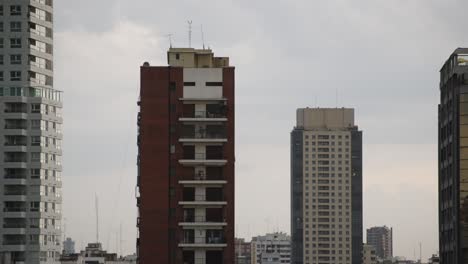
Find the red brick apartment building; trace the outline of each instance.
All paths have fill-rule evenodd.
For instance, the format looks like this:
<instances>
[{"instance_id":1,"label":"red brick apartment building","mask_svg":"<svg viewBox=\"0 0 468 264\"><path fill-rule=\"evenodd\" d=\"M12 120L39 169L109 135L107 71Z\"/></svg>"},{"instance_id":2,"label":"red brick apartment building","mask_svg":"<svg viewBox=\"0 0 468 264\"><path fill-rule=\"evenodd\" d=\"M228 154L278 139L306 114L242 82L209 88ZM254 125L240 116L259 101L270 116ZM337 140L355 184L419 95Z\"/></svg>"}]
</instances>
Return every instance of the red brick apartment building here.
<instances>
[{"instance_id":1,"label":"red brick apartment building","mask_svg":"<svg viewBox=\"0 0 468 264\"><path fill-rule=\"evenodd\" d=\"M229 57L215 57L210 49L172 48L168 52L168 66L160 67L153 67L146 63L141 67L141 86L138 121L138 194L137 203L139 211L138 222L139 237L137 243L140 264L233 264L235 256L234 251L234 139L234 106L234 67L229 67Z\"/></svg>"}]
</instances>

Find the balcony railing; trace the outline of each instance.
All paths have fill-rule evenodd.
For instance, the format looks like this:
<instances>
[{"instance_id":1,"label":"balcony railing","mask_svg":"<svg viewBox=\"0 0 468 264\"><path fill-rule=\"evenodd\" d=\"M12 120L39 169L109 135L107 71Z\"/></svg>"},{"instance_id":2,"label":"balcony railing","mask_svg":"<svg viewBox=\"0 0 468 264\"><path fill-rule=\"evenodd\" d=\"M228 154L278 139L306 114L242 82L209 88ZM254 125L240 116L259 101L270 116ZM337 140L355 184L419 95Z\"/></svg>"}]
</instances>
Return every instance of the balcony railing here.
<instances>
[{"instance_id":1,"label":"balcony railing","mask_svg":"<svg viewBox=\"0 0 468 264\"><path fill-rule=\"evenodd\" d=\"M223 199L221 194L217 195L200 195L184 196L184 200L182 201L195 202L199 201L202 202L206 201L211 202L223 202Z\"/></svg>"},{"instance_id":2,"label":"balcony railing","mask_svg":"<svg viewBox=\"0 0 468 264\"><path fill-rule=\"evenodd\" d=\"M27 175L25 174L7 174L3 177L6 179L26 179L27 177Z\"/></svg>"},{"instance_id":3,"label":"balcony railing","mask_svg":"<svg viewBox=\"0 0 468 264\"><path fill-rule=\"evenodd\" d=\"M181 243L186 244L225 244L226 242L225 238L221 236L211 236L209 237L184 237L181 242Z\"/></svg>"},{"instance_id":4,"label":"balcony railing","mask_svg":"<svg viewBox=\"0 0 468 264\"><path fill-rule=\"evenodd\" d=\"M226 137L226 133L222 132L213 132L207 131L205 132L192 132L184 133L181 137L181 138L186 139L225 139Z\"/></svg>"},{"instance_id":5,"label":"balcony railing","mask_svg":"<svg viewBox=\"0 0 468 264\"><path fill-rule=\"evenodd\" d=\"M17 240L5 240L3 241L3 245L26 245L26 239L21 239Z\"/></svg>"},{"instance_id":6,"label":"balcony railing","mask_svg":"<svg viewBox=\"0 0 468 264\"><path fill-rule=\"evenodd\" d=\"M209 153L211 154L203 153L188 153L184 155L183 159L190 160L223 160L224 158L222 153Z\"/></svg>"},{"instance_id":7,"label":"balcony railing","mask_svg":"<svg viewBox=\"0 0 468 264\"><path fill-rule=\"evenodd\" d=\"M214 112L208 111L195 111L191 113L184 113L183 118L225 118L227 117L225 113Z\"/></svg>"},{"instance_id":8,"label":"balcony railing","mask_svg":"<svg viewBox=\"0 0 468 264\"><path fill-rule=\"evenodd\" d=\"M220 174L215 174L211 175L200 172L202 173L198 173L192 176L187 178L187 180L199 180L203 181L210 180L222 180L225 178Z\"/></svg>"},{"instance_id":9,"label":"balcony railing","mask_svg":"<svg viewBox=\"0 0 468 264\"><path fill-rule=\"evenodd\" d=\"M5 207L4 210L4 212L26 212L27 210L27 208L25 207Z\"/></svg>"},{"instance_id":10,"label":"balcony railing","mask_svg":"<svg viewBox=\"0 0 468 264\"><path fill-rule=\"evenodd\" d=\"M26 228L26 223L4 223L3 226L3 228Z\"/></svg>"},{"instance_id":11,"label":"balcony railing","mask_svg":"<svg viewBox=\"0 0 468 264\"><path fill-rule=\"evenodd\" d=\"M26 195L27 193L27 191L25 190L5 190L4 195L9 196Z\"/></svg>"},{"instance_id":12,"label":"balcony railing","mask_svg":"<svg viewBox=\"0 0 468 264\"><path fill-rule=\"evenodd\" d=\"M195 216L192 215L188 216L184 216L184 222L189 223L220 223L225 221L221 219L223 218L218 218L202 216Z\"/></svg>"}]
</instances>

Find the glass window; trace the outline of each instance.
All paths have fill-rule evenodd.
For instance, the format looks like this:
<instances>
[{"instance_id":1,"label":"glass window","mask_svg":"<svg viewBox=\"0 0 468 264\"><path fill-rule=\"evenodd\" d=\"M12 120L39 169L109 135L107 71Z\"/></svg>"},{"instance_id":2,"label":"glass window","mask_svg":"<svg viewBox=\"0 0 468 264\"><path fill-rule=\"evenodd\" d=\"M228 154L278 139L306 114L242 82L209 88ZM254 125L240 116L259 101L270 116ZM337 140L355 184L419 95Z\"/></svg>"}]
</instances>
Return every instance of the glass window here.
<instances>
[{"instance_id":1,"label":"glass window","mask_svg":"<svg viewBox=\"0 0 468 264\"><path fill-rule=\"evenodd\" d=\"M10 15L13 16L20 16L21 14L21 6L19 5L14 5L10 6Z\"/></svg>"},{"instance_id":2,"label":"glass window","mask_svg":"<svg viewBox=\"0 0 468 264\"><path fill-rule=\"evenodd\" d=\"M3 65L4 63L4 55L0 55L0 65Z\"/></svg>"},{"instance_id":3,"label":"glass window","mask_svg":"<svg viewBox=\"0 0 468 264\"><path fill-rule=\"evenodd\" d=\"M0 32L4 32L4 23L2 22L0 22Z\"/></svg>"},{"instance_id":4,"label":"glass window","mask_svg":"<svg viewBox=\"0 0 468 264\"><path fill-rule=\"evenodd\" d=\"M21 71L11 71L10 74L10 80L13 81L21 81Z\"/></svg>"},{"instance_id":5,"label":"glass window","mask_svg":"<svg viewBox=\"0 0 468 264\"><path fill-rule=\"evenodd\" d=\"M9 92L10 96L23 96L23 89L20 87L10 87Z\"/></svg>"},{"instance_id":6,"label":"glass window","mask_svg":"<svg viewBox=\"0 0 468 264\"><path fill-rule=\"evenodd\" d=\"M4 48L4 39L2 38L0 38L0 48Z\"/></svg>"},{"instance_id":7,"label":"glass window","mask_svg":"<svg viewBox=\"0 0 468 264\"><path fill-rule=\"evenodd\" d=\"M4 14L4 9L3 5L0 5L0 16L3 16Z\"/></svg>"},{"instance_id":8,"label":"glass window","mask_svg":"<svg viewBox=\"0 0 468 264\"><path fill-rule=\"evenodd\" d=\"M13 32L19 32L23 31L20 29L22 28L21 26L21 22L15 21L14 22L10 22L10 31Z\"/></svg>"},{"instance_id":9,"label":"glass window","mask_svg":"<svg viewBox=\"0 0 468 264\"><path fill-rule=\"evenodd\" d=\"M4 81L4 76L3 71L0 71L0 81Z\"/></svg>"},{"instance_id":10,"label":"glass window","mask_svg":"<svg viewBox=\"0 0 468 264\"><path fill-rule=\"evenodd\" d=\"M21 48L22 46L21 38L11 38L10 41L10 47L13 48Z\"/></svg>"},{"instance_id":11,"label":"glass window","mask_svg":"<svg viewBox=\"0 0 468 264\"><path fill-rule=\"evenodd\" d=\"M22 62L22 58L21 54L12 54L14 55L10 55L10 64L14 65L21 64Z\"/></svg>"}]
</instances>

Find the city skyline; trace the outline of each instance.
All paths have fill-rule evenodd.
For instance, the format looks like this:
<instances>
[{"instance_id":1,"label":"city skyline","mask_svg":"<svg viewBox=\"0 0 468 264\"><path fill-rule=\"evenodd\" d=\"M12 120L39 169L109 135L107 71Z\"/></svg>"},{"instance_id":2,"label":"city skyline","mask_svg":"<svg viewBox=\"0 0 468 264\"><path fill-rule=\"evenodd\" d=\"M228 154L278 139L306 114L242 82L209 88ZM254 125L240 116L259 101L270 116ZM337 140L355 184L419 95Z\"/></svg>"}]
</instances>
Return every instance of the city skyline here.
<instances>
[{"instance_id":1,"label":"city skyline","mask_svg":"<svg viewBox=\"0 0 468 264\"><path fill-rule=\"evenodd\" d=\"M286 25L299 25L293 30L277 29L284 34L272 34L270 27L278 28L266 11L259 13L272 25L255 20L252 14L257 6L250 7L245 3L217 6L223 10L233 9L233 14L247 16L239 25L230 21L220 23L214 16L198 17L185 12L170 19L162 13L182 6L174 4L158 7L157 15L135 12L155 5L142 1L136 9L121 1L93 3L83 0L80 5L94 7L85 11L73 3L57 3L55 11L60 13L56 21L58 81L65 88L65 101L71 104L64 114L75 122L64 127L67 138L64 148L70 156L63 159L70 176L65 181L64 213L67 219L67 235L77 240L77 246L93 239L94 220L86 217L93 213L93 196L98 189L109 189L100 193L102 221L110 224L102 227L103 243L113 245L120 221L124 226L125 247L129 254L134 247L134 209L135 158L134 126L136 118L137 73L131 70L148 60L152 65L163 64L168 43L166 34L177 32L173 44L187 47L185 24L187 17L204 25L207 42L221 55L230 56L238 69L238 144L238 188L246 195L237 201L238 233L244 238L277 228L288 231L289 191L281 188L288 184L289 166L288 131L296 108L310 106L348 106L356 109L360 127L367 132L364 144L364 227L384 224L395 227L395 255L411 256L421 240L425 256L437 251L437 235L426 230L437 230L436 185L436 122L434 117L438 86L437 73L448 54L468 41L458 29L451 31L456 22L446 17L450 7L459 10L453 2L443 8L433 1L419 1L403 4L405 11L400 11L401 5L386 3L387 13L367 1L359 1L370 6L361 11L356 11L358 4L346 4L333 1L330 6L298 4L304 8L312 7L330 16L334 7L342 7L337 15L332 16L337 22L329 27L328 34L308 25L324 21L326 16L296 20L292 16L295 6L274 4L276 11L285 6ZM407 12L419 12L421 19L434 27L426 34L422 25L403 15ZM268 180L276 182L259 196L255 187ZM267 135L250 129L259 125L270 131ZM413 217L425 219L424 225L413 227ZM357 35L343 34L337 29L349 22L345 28ZM358 27L373 24L371 33L364 33ZM273 206L261 207L270 202L264 197L278 197ZM338 61L343 72L328 74L329 69L337 70ZM234 32L229 37L217 23ZM194 34L194 46L201 47L200 39ZM110 220L117 215L113 211L122 212L122 219ZM320 45L318 40L329 41L330 46ZM93 153L82 146L94 145ZM80 15L89 17L86 22L78 19ZM379 209L378 204L387 204L386 210ZM96 10L110 10L98 16ZM83 128L98 127L91 133ZM303 59L308 51L312 60ZM246 28L247 22L258 27ZM308 39L304 32L316 36ZM438 40L429 43L434 34ZM278 67L275 60L282 61L282 66ZM169 27L165 19L175 23ZM262 214L256 212L256 208L262 208ZM257 58L262 67L256 68ZM107 73L110 64L113 73ZM113 197L120 192L118 201ZM423 208L431 203L435 207ZM338 105L335 97L338 88ZM244 29L234 30L235 25ZM287 91L301 91L296 94ZM271 168L272 159L276 165Z\"/></svg>"}]
</instances>

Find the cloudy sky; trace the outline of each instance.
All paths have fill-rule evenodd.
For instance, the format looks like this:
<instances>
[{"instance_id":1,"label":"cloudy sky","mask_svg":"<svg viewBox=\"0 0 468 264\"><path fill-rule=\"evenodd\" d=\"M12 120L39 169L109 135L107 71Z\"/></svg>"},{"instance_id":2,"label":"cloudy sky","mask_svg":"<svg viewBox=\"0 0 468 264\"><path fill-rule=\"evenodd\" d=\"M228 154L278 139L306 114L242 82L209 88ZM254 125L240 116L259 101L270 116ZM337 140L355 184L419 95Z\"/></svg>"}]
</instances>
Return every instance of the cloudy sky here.
<instances>
[{"instance_id":1,"label":"cloudy sky","mask_svg":"<svg viewBox=\"0 0 468 264\"><path fill-rule=\"evenodd\" d=\"M154 65L166 65L167 34L173 34L174 46L183 47L188 45L187 20L194 20L193 46L201 47L200 24L204 27L206 43L220 56L229 56L236 67L236 148L236 236L248 238L270 231L289 231L289 134L294 125L296 108L309 106L331 107L342 106L355 108L357 124L364 132L364 226L385 225L394 227L394 254L412 258L421 241L424 259L437 252L437 121L438 71L444 61L457 46L468 46L466 13L468 2L451 0L334 0L320 1L298 0L183 0L165 1L143 0L81 0L77 1L55 1L56 87L65 92L64 214L66 218L66 234L76 240L78 248L95 239L94 196L98 193L100 212L100 239L109 251L118 251L119 230L122 225L122 251L126 254L134 252L135 239L136 125L139 67L145 60Z\"/></svg>"}]
</instances>

